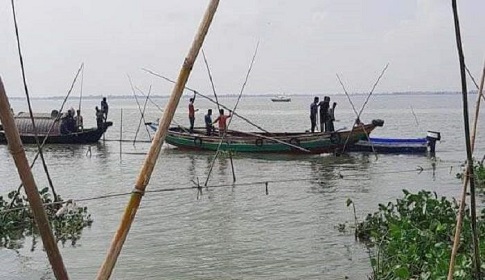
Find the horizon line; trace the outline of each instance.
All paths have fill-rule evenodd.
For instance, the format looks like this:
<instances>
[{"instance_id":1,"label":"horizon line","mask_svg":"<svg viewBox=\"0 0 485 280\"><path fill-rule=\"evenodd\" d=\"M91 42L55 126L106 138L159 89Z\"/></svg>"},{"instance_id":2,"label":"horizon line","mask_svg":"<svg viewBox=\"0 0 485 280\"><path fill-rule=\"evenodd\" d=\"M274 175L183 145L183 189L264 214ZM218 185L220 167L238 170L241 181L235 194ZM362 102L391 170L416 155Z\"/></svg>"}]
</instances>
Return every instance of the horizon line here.
<instances>
[{"instance_id":1,"label":"horizon line","mask_svg":"<svg viewBox=\"0 0 485 280\"><path fill-rule=\"evenodd\" d=\"M384 92L372 93L375 95L395 95L428 94L462 94L458 91L400 91L398 92ZM295 97L300 96L330 95L332 96L339 95L344 95L344 93L306 93L284 94L262 93L253 93L251 94L246 94L245 97L268 97L280 95ZM116 99L124 99L133 98L133 95L113 94L92 94L88 95L84 95L82 99L95 99L105 97ZM62 99L66 96L56 95L52 95L50 96L30 96L31 99L43 100L54 99ZM13 100L17 100L26 99L26 96L12 96L8 98ZM219 94L218 97L236 97L239 95L235 93L236 94ZM151 95L152 98L169 98L171 95ZM370 93L351 93L348 95L367 95ZM471 90L468 94L476 94L479 92L476 90ZM137 96L143 97L145 95L137 94Z\"/></svg>"}]
</instances>

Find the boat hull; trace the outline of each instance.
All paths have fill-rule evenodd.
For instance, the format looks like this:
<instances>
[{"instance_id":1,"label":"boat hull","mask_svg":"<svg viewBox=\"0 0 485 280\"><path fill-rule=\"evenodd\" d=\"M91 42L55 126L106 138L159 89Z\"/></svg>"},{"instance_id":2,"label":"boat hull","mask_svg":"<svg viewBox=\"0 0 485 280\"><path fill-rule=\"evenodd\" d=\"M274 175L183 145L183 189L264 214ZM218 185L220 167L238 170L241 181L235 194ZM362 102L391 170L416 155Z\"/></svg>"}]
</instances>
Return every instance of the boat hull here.
<instances>
[{"instance_id":1,"label":"boat hull","mask_svg":"<svg viewBox=\"0 0 485 280\"><path fill-rule=\"evenodd\" d=\"M371 138L368 140L362 140L357 142L349 147L350 151L365 152L390 153L399 154L423 154L427 152L428 142L426 138L401 139L397 138Z\"/></svg>"},{"instance_id":2,"label":"boat hull","mask_svg":"<svg viewBox=\"0 0 485 280\"><path fill-rule=\"evenodd\" d=\"M271 99L272 102L291 102L291 98L286 98L288 99Z\"/></svg>"},{"instance_id":3,"label":"boat hull","mask_svg":"<svg viewBox=\"0 0 485 280\"><path fill-rule=\"evenodd\" d=\"M294 153L303 154L314 153L312 154L342 152L345 146L347 147L360 140L366 139L376 126L383 125L377 121L371 124L355 127L351 130L331 132L323 132L312 133L308 132L300 133L258 133L254 132L248 133L236 131L229 131L221 144L221 137L217 136L205 136L205 130L194 129L194 133L190 133L185 129L181 127L174 127L170 128L164 142L182 149L217 151L215 150L249 153ZM153 125L152 128L157 129Z\"/></svg>"},{"instance_id":4,"label":"boat hull","mask_svg":"<svg viewBox=\"0 0 485 280\"><path fill-rule=\"evenodd\" d=\"M45 141L46 144L89 144L98 142L99 140L106 131L108 127L112 125L112 122L106 122L103 128L101 129L92 128L81 131L83 132L78 132L66 134L54 135L49 135ZM23 144L36 144L35 134L29 133L21 133L20 137ZM2 129L0 132L0 144L7 144L5 133ZM43 144L45 137L46 139L47 134L38 134L39 142Z\"/></svg>"}]
</instances>

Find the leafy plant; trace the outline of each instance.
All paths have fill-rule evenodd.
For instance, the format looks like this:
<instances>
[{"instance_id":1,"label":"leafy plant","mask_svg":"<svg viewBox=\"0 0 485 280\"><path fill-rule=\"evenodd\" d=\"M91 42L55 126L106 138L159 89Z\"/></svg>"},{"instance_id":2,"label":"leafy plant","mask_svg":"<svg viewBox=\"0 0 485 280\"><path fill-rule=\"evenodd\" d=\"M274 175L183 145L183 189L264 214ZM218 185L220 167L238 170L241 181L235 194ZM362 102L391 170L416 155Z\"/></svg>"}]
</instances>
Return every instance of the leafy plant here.
<instances>
[{"instance_id":1,"label":"leafy plant","mask_svg":"<svg viewBox=\"0 0 485 280\"><path fill-rule=\"evenodd\" d=\"M476 186L478 187L485 188L485 167L483 161L482 159L482 161L478 161L474 162L473 168ZM456 176L459 179L464 179L464 172L459 172L461 173L457 173Z\"/></svg>"},{"instance_id":2,"label":"leafy plant","mask_svg":"<svg viewBox=\"0 0 485 280\"><path fill-rule=\"evenodd\" d=\"M436 194L426 191L421 191L416 194L403 190L404 197L388 204L379 204L377 212L367 215L363 222L357 223L356 232L356 238L365 243L370 251L370 258L373 271L372 279L446 279L453 242L458 205L455 200L450 201L443 197L438 198ZM463 221L462 234L455 266L454 279L472 279L472 236L469 216L465 215ZM485 211L482 211L482 215L479 220L480 244L480 256L485 257L485 223L483 222Z\"/></svg>"},{"instance_id":3,"label":"leafy plant","mask_svg":"<svg viewBox=\"0 0 485 280\"><path fill-rule=\"evenodd\" d=\"M0 247L12 248L15 249L23 246L23 242L27 236L32 236L32 250L35 249L38 231L26 196L15 196L15 191L11 191L7 196L7 200L0 196ZM66 241L70 241L73 247L79 239L83 228L91 225L93 221L86 207L78 207L70 202L64 202L60 196L58 196L58 202L53 203L51 196L48 192L48 188L44 188L39 193L45 206L45 210L47 215L56 240L64 245Z\"/></svg>"}]
</instances>

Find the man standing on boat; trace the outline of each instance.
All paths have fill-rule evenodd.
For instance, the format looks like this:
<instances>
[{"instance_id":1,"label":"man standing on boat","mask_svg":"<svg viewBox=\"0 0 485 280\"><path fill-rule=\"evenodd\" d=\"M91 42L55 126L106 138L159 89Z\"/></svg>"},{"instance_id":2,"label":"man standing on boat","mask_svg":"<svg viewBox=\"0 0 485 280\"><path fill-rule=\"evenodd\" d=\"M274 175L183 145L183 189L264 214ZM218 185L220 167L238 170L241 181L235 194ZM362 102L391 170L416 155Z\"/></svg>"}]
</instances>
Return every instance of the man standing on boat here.
<instances>
[{"instance_id":1,"label":"man standing on boat","mask_svg":"<svg viewBox=\"0 0 485 280\"><path fill-rule=\"evenodd\" d=\"M103 123L104 115L103 111L98 108L98 106L95 107L96 113L97 129L99 130L103 129Z\"/></svg>"},{"instance_id":2,"label":"man standing on boat","mask_svg":"<svg viewBox=\"0 0 485 280\"><path fill-rule=\"evenodd\" d=\"M330 97L326 96L325 96L323 101L319 103L320 109L320 130L321 132L328 131L328 127L327 124L329 116L328 117L328 112L330 105L329 106L330 101Z\"/></svg>"},{"instance_id":3,"label":"man standing on boat","mask_svg":"<svg viewBox=\"0 0 485 280\"><path fill-rule=\"evenodd\" d=\"M190 98L189 103L188 110L189 108L189 117L190 125L189 132L192 133L193 131L195 120L195 112L199 110L197 109L195 109L194 106L194 98Z\"/></svg>"},{"instance_id":4,"label":"man standing on boat","mask_svg":"<svg viewBox=\"0 0 485 280\"><path fill-rule=\"evenodd\" d=\"M230 115L224 115L224 110L222 109L219 110L220 115L219 116L213 123L219 122L218 123L219 131L219 135L222 136L225 132L227 128L227 119L232 117L231 110L229 114Z\"/></svg>"},{"instance_id":5,"label":"man standing on boat","mask_svg":"<svg viewBox=\"0 0 485 280\"><path fill-rule=\"evenodd\" d=\"M335 131L334 125L335 117L335 109L337 105L337 103L335 102L333 102L333 106L328 109L328 114L326 126L328 131L332 132Z\"/></svg>"},{"instance_id":6,"label":"man standing on boat","mask_svg":"<svg viewBox=\"0 0 485 280\"><path fill-rule=\"evenodd\" d=\"M106 102L106 97L103 97L102 101L101 102L101 110L103 114L104 121L108 120L107 119L108 111L109 107L107 101Z\"/></svg>"},{"instance_id":7,"label":"man standing on boat","mask_svg":"<svg viewBox=\"0 0 485 280\"><path fill-rule=\"evenodd\" d=\"M212 109L208 109L208 111L204 118L205 120L206 134L207 136L211 136L213 132L214 129L212 121Z\"/></svg>"},{"instance_id":8,"label":"man standing on boat","mask_svg":"<svg viewBox=\"0 0 485 280\"><path fill-rule=\"evenodd\" d=\"M317 122L317 115L318 109L319 97L314 97L314 101L310 106L310 112L311 128L311 132L314 133L315 131L316 126Z\"/></svg>"},{"instance_id":9,"label":"man standing on boat","mask_svg":"<svg viewBox=\"0 0 485 280\"><path fill-rule=\"evenodd\" d=\"M79 109L78 108L77 113L74 119L75 119L76 123L76 127L77 131L83 131L83 118L81 114L81 110Z\"/></svg>"}]
</instances>

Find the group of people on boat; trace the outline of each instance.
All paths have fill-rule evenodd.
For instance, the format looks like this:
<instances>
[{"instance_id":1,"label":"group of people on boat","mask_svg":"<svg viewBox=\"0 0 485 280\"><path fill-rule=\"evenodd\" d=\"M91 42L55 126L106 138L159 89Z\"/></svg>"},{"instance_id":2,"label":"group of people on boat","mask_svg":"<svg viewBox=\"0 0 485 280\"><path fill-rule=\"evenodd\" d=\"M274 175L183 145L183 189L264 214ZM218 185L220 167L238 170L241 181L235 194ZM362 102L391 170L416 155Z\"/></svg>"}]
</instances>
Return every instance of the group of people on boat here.
<instances>
[{"instance_id":1,"label":"group of people on boat","mask_svg":"<svg viewBox=\"0 0 485 280\"><path fill-rule=\"evenodd\" d=\"M83 129L83 118L79 109L77 111L72 108L70 108L67 112L61 119L60 130L61 134L67 134L76 132L84 130Z\"/></svg>"},{"instance_id":2,"label":"group of people on boat","mask_svg":"<svg viewBox=\"0 0 485 280\"><path fill-rule=\"evenodd\" d=\"M221 137L224 134L227 128L227 120L232 117L232 113L230 110L228 115L224 114L224 109L219 109L219 115L213 122L212 117L212 109L208 109L207 113L204 117L205 126L206 130L206 135L209 136L214 135L216 131L214 124L218 122L218 132ZM190 121L189 133L193 133L195 121L195 112L199 111L194 106L195 96L194 98L190 98L188 107L189 111L189 123Z\"/></svg>"},{"instance_id":3,"label":"group of people on boat","mask_svg":"<svg viewBox=\"0 0 485 280\"><path fill-rule=\"evenodd\" d=\"M83 123L83 117L80 109L76 110L71 107L61 118L60 130L61 134L66 134L78 132L82 132L84 130ZM108 111L109 106L107 102L106 97L103 97L101 104L101 109L97 106L95 107L96 111L97 129L103 129L103 123L105 123L107 119Z\"/></svg>"},{"instance_id":4,"label":"group of people on boat","mask_svg":"<svg viewBox=\"0 0 485 280\"><path fill-rule=\"evenodd\" d=\"M330 96L325 96L323 100L324 101L320 101L318 96L315 96L312 104L311 102L310 109L311 131L313 134L317 127L317 118L319 115L320 125L320 132L331 132L335 131L334 125L335 117L335 109L338 103L334 102L330 107Z\"/></svg>"}]
</instances>

